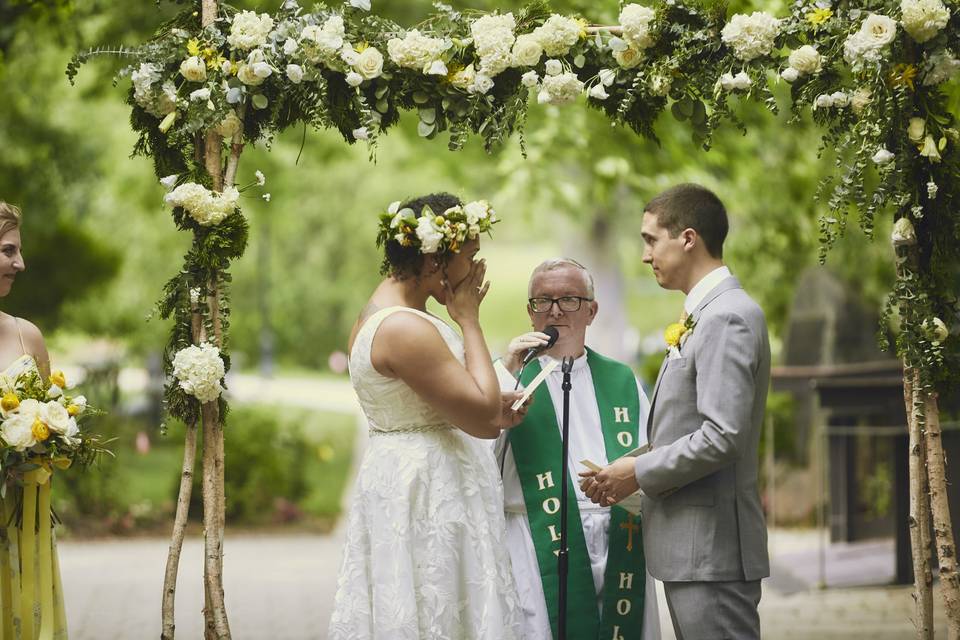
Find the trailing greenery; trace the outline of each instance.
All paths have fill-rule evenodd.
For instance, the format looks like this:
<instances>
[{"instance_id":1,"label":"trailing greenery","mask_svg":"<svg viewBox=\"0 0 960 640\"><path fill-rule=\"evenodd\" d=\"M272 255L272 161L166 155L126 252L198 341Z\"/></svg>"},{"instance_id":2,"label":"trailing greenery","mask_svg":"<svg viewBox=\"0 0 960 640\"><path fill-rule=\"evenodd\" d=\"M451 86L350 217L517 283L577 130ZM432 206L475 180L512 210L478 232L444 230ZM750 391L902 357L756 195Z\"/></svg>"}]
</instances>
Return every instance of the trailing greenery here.
<instances>
[{"instance_id":1,"label":"trailing greenery","mask_svg":"<svg viewBox=\"0 0 960 640\"><path fill-rule=\"evenodd\" d=\"M128 96L132 125L140 137L134 151L153 157L158 178L174 174L171 185L214 186L203 162L204 131L223 135L225 155L296 125L337 129L347 142L366 141L373 158L379 137L397 122L401 110L416 113L422 138L450 132L449 148L460 149L471 134L480 137L488 152L513 135L523 136L530 93L541 103L566 104L586 92L588 105L602 110L612 122L655 141L654 121L665 110L689 126L695 142L708 149L717 128L727 121L744 130L731 96L754 100L776 112L772 78L791 84L791 111L797 118L809 108L823 129L821 148L836 154L835 172L818 189L829 210L820 217L821 258L845 232L851 212L866 235L872 234L878 215L893 216L910 243L898 241L903 265L887 311L901 318L897 352L920 371L925 387L958 378L955 279L960 230L956 207L960 135L943 91L960 67L953 46L960 36L960 18L938 0L922 0L927 18L917 19L917 0L842 2L831 8L800 1L781 20L764 13L728 16L725 4L666 1L622 7L619 26L592 28L585 18L556 15L541 1L511 14L461 12L443 4L414 31L347 4L335 9L321 4L309 12L289 0L273 15L240 12L222 5L217 21L200 30L195 4L161 27L152 41L126 52L136 62L119 73L134 80ZM210 216L211 204L193 209L171 194L176 226L195 234L182 271L169 282L159 308L161 315L175 319L165 365L194 341L191 323L199 312L209 337L223 320L218 342L227 368L228 267L244 250L248 231L238 209L221 219ZM167 401L174 416L195 420L199 408L180 383L168 386ZM79 54L67 69L71 81L82 63L102 50Z\"/></svg>"}]
</instances>

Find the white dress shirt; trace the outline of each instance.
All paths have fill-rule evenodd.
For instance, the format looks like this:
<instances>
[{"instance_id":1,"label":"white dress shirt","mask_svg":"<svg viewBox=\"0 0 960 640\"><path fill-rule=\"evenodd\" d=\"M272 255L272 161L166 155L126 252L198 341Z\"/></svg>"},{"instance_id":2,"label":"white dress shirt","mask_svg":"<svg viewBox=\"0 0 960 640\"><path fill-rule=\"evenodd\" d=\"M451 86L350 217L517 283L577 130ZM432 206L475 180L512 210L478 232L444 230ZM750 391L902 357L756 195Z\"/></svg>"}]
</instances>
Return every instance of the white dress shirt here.
<instances>
[{"instance_id":1,"label":"white dress shirt","mask_svg":"<svg viewBox=\"0 0 960 640\"><path fill-rule=\"evenodd\" d=\"M684 304L684 308L687 314L692 314L710 291L711 291L724 280L733 276L727 266L720 266L709 273L700 280L690 291L687 295Z\"/></svg>"}]
</instances>

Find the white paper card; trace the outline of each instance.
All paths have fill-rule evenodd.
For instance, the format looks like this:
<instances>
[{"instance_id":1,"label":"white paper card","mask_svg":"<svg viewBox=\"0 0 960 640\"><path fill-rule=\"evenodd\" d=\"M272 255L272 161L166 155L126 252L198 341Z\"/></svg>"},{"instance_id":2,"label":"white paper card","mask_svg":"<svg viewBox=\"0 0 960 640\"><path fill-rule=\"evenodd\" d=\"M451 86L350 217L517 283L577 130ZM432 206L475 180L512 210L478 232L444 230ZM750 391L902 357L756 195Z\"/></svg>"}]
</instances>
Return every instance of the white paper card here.
<instances>
[{"instance_id":1,"label":"white paper card","mask_svg":"<svg viewBox=\"0 0 960 640\"><path fill-rule=\"evenodd\" d=\"M634 515L640 515L641 511L641 500L643 496L643 492L639 490L617 502L614 506L620 507ZM650 449L649 445L644 445L628 452L620 457L637 457L645 453ZM600 472L603 467L585 458L581 464L596 472Z\"/></svg>"},{"instance_id":2,"label":"white paper card","mask_svg":"<svg viewBox=\"0 0 960 640\"><path fill-rule=\"evenodd\" d=\"M512 410L517 411L527 401L537 388L546 378L561 362L557 360L551 360L531 382L524 390L523 395L511 406Z\"/></svg>"}]
</instances>

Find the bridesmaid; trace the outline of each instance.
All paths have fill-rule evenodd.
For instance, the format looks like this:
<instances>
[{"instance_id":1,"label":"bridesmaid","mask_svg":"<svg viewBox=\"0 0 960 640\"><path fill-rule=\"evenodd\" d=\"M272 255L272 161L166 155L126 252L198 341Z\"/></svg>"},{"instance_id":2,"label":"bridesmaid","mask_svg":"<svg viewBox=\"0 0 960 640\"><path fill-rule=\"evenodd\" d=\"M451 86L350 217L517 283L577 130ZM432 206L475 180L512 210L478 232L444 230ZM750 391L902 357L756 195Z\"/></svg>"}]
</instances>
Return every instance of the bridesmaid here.
<instances>
[{"instance_id":1,"label":"bridesmaid","mask_svg":"<svg viewBox=\"0 0 960 640\"><path fill-rule=\"evenodd\" d=\"M0 524L0 623L0 638L14 638L18 640L32 640L36 638L66 640L67 632L62 590L55 541L51 542L51 554L41 554L39 549L32 555L33 575L37 578L48 571L52 574L51 593L42 593L41 584L44 580L34 579L32 593L24 593L22 580L21 541L16 519L10 517L17 504L17 495L22 489L9 482L2 505L3 520ZM40 330L31 322L0 311L0 371L11 379L35 367L45 381L50 375L49 356ZM17 207L0 200L0 298L6 297L10 292L17 276L26 269L21 249L21 212ZM51 559L52 567L45 569L39 565L42 555ZM30 619L24 619L23 611L31 611Z\"/></svg>"}]
</instances>

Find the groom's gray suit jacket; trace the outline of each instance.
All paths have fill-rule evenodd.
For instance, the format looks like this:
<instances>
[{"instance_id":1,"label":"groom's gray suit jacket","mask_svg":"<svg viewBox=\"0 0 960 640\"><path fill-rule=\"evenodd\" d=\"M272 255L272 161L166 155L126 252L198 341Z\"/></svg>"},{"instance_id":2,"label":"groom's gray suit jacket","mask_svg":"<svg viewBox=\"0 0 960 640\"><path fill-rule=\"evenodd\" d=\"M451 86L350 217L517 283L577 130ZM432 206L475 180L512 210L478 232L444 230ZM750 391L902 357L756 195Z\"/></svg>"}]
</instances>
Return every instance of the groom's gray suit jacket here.
<instances>
[{"instance_id":1,"label":"groom's gray suit jacket","mask_svg":"<svg viewBox=\"0 0 960 640\"><path fill-rule=\"evenodd\" d=\"M652 450L636 459L635 475L646 496L643 501L643 540L648 571L661 581L753 581L769 575L766 528L758 491L758 448L769 381L771 357L767 329L762 310L731 276L710 291L692 315L696 324L680 350L681 358L665 358L653 392L647 426Z\"/></svg>"}]
</instances>

